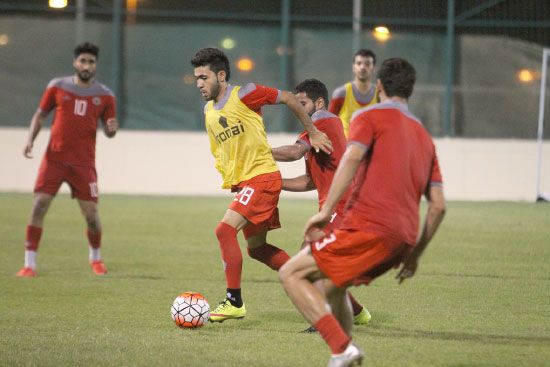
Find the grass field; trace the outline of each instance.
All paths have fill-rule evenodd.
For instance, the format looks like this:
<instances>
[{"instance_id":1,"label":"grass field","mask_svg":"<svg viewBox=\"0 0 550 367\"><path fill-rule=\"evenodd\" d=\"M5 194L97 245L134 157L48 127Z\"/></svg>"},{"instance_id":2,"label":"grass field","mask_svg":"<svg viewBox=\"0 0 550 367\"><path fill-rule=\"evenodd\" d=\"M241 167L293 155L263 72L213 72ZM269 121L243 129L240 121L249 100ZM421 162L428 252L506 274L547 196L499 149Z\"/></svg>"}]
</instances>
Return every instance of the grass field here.
<instances>
[{"instance_id":1,"label":"grass field","mask_svg":"<svg viewBox=\"0 0 550 367\"><path fill-rule=\"evenodd\" d=\"M103 256L110 271L106 277L95 277L88 266L84 223L75 203L63 194L55 200L47 217L38 259L39 277L32 279L19 279L13 276L22 264L24 230L32 202L31 194L0 194L0 366L325 366L330 352L319 336L297 333L307 326L285 295L274 271L244 256L243 295L249 315L243 320L208 325L198 330L180 330L171 322L169 311L172 300L182 291L191 290L203 293L213 307L224 296L225 285L218 247L213 230L230 200L224 198L103 196L100 207L104 230ZM550 366L550 205L521 203L453 203L448 204L448 213L440 231L424 256L417 276L401 285L394 280L395 270L366 287L356 288L353 294L367 305L373 316L372 324L355 329L355 341L368 352L364 366ZM306 218L316 210L315 202L301 200L284 200L280 206L283 229L271 232L270 240L293 254L299 246L301 230Z\"/></svg>"}]
</instances>

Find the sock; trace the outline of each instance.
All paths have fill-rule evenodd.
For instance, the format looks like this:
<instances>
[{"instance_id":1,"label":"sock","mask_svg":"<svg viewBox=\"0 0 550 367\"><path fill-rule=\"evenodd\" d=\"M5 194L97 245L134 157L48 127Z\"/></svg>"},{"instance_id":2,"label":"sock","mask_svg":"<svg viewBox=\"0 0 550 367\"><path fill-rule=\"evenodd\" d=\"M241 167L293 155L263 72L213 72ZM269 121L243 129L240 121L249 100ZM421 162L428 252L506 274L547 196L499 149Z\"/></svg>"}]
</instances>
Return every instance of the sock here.
<instances>
[{"instance_id":1,"label":"sock","mask_svg":"<svg viewBox=\"0 0 550 367\"><path fill-rule=\"evenodd\" d=\"M101 260L100 250L101 244L101 232L94 232L89 229L87 231L87 237L89 241L89 258L90 262L97 261Z\"/></svg>"},{"instance_id":2,"label":"sock","mask_svg":"<svg viewBox=\"0 0 550 367\"><path fill-rule=\"evenodd\" d=\"M239 288L234 289L230 288L227 288L227 292L226 297L234 307L242 307L243 303L241 296L241 289Z\"/></svg>"},{"instance_id":3,"label":"sock","mask_svg":"<svg viewBox=\"0 0 550 367\"><path fill-rule=\"evenodd\" d=\"M249 256L265 264L277 272L283 264L290 259L289 255L285 251L270 244L267 243L263 245L255 248L247 248Z\"/></svg>"},{"instance_id":4,"label":"sock","mask_svg":"<svg viewBox=\"0 0 550 367\"><path fill-rule=\"evenodd\" d=\"M36 252L31 250L25 250L25 260L24 267L29 267L33 269L34 271L36 268Z\"/></svg>"},{"instance_id":5,"label":"sock","mask_svg":"<svg viewBox=\"0 0 550 367\"><path fill-rule=\"evenodd\" d=\"M224 222L220 222L216 228L215 232L218 239L222 257L227 286L228 289L240 289L242 266L242 255L237 238L237 230Z\"/></svg>"},{"instance_id":6,"label":"sock","mask_svg":"<svg viewBox=\"0 0 550 367\"><path fill-rule=\"evenodd\" d=\"M320 319L314 326L319 332L330 348L333 354L339 354L344 352L351 340L346 334L335 317L331 314L327 314Z\"/></svg>"},{"instance_id":7,"label":"sock","mask_svg":"<svg viewBox=\"0 0 550 367\"><path fill-rule=\"evenodd\" d=\"M31 251L36 252L38 248L42 233L42 228L29 225L27 225L26 230L26 234L25 249Z\"/></svg>"},{"instance_id":8,"label":"sock","mask_svg":"<svg viewBox=\"0 0 550 367\"><path fill-rule=\"evenodd\" d=\"M363 307L362 305L358 303L358 301L354 298L350 292L348 292L348 296L351 302L351 303L353 310L353 316L356 316L362 311Z\"/></svg>"},{"instance_id":9,"label":"sock","mask_svg":"<svg viewBox=\"0 0 550 367\"><path fill-rule=\"evenodd\" d=\"M89 249L89 261L91 262L100 261L101 259L100 248L94 248L90 246Z\"/></svg>"}]
</instances>

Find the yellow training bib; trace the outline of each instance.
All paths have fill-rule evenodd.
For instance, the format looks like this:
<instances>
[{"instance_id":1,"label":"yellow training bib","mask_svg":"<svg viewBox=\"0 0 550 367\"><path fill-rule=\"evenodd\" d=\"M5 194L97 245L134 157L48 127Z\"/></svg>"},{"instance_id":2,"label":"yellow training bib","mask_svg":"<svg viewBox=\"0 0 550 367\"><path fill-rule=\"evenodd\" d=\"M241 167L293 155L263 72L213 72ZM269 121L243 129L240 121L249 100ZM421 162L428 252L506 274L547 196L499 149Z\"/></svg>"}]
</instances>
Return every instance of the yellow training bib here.
<instances>
[{"instance_id":1,"label":"yellow training bib","mask_svg":"<svg viewBox=\"0 0 550 367\"><path fill-rule=\"evenodd\" d=\"M339 117L341 118L343 125L344 133L347 138L349 131L349 126L352 116L354 112L360 109L377 103L378 97L378 92L375 87L375 90L372 99L366 104L361 104L354 98L352 83L348 82L345 86L346 90L343 105L339 113Z\"/></svg>"},{"instance_id":2,"label":"yellow training bib","mask_svg":"<svg viewBox=\"0 0 550 367\"><path fill-rule=\"evenodd\" d=\"M272 155L271 148L268 143L264 125L262 117L254 111L248 108L239 98L238 92L241 87L236 86L231 89L229 99L221 109L215 109L213 101L207 103L205 109L205 125L209 136L211 151L215 159L215 166L222 176L222 188L226 189L241 182L262 174L276 172L278 168Z\"/></svg>"}]
</instances>

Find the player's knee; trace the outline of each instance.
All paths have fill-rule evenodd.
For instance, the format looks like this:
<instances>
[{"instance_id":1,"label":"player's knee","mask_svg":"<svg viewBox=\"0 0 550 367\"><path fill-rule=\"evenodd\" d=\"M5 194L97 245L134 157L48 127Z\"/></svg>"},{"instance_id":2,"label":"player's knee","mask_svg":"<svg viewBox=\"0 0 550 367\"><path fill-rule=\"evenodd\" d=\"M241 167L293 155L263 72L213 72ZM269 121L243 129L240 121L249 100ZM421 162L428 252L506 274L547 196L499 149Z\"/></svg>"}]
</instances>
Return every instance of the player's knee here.
<instances>
[{"instance_id":1,"label":"player's knee","mask_svg":"<svg viewBox=\"0 0 550 367\"><path fill-rule=\"evenodd\" d=\"M95 221L90 221L86 223L89 230L96 233L101 231L101 229L99 223Z\"/></svg>"},{"instance_id":2,"label":"player's knee","mask_svg":"<svg viewBox=\"0 0 550 367\"><path fill-rule=\"evenodd\" d=\"M251 248L252 247L247 247L247 252L250 257L256 260L264 259L263 258L261 249L257 247Z\"/></svg>"},{"instance_id":3,"label":"player's knee","mask_svg":"<svg viewBox=\"0 0 550 367\"><path fill-rule=\"evenodd\" d=\"M44 215L47 210L50 201L45 198L38 197L34 202L33 207L33 214L32 212L33 217L40 217L44 216Z\"/></svg>"},{"instance_id":4,"label":"player's knee","mask_svg":"<svg viewBox=\"0 0 550 367\"><path fill-rule=\"evenodd\" d=\"M327 298L334 300L344 299L346 297L347 293L347 292L346 288L336 287L330 280L326 279L322 279L318 281L319 287L319 288L324 290L324 292L327 296Z\"/></svg>"},{"instance_id":5,"label":"player's knee","mask_svg":"<svg viewBox=\"0 0 550 367\"><path fill-rule=\"evenodd\" d=\"M223 222L219 222L215 229L215 234L218 240L221 242L233 236L237 237L236 236L236 231L234 228Z\"/></svg>"},{"instance_id":6,"label":"player's knee","mask_svg":"<svg viewBox=\"0 0 550 367\"><path fill-rule=\"evenodd\" d=\"M94 232L98 232L102 229L101 228L100 222L98 216L95 214L91 214L91 213L85 215L85 219L87 224L88 229Z\"/></svg>"},{"instance_id":7,"label":"player's knee","mask_svg":"<svg viewBox=\"0 0 550 367\"><path fill-rule=\"evenodd\" d=\"M290 264L287 262L279 269L278 273L280 282L285 286L285 285L290 283L293 274L292 267L288 265Z\"/></svg>"}]
</instances>

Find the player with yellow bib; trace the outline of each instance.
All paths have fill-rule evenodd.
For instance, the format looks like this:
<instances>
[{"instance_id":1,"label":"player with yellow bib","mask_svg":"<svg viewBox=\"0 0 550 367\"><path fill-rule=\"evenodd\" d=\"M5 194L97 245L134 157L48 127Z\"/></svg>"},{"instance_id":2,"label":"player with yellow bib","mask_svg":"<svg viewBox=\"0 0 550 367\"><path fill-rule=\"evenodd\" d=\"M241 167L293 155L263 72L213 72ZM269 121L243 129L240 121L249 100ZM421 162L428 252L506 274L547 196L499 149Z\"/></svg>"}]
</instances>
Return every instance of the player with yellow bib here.
<instances>
[{"instance_id":1,"label":"player with yellow bib","mask_svg":"<svg viewBox=\"0 0 550 367\"><path fill-rule=\"evenodd\" d=\"M354 80L343 85L335 89L332 95L328 110L333 113L339 116L342 121L345 135L347 138L351 119L354 112L364 107L372 105L378 102L378 94L374 84L371 81L376 61L376 56L371 50L361 49L355 53L353 60L352 68L354 75Z\"/></svg>"},{"instance_id":2,"label":"player with yellow bib","mask_svg":"<svg viewBox=\"0 0 550 367\"><path fill-rule=\"evenodd\" d=\"M296 98L292 93L251 83L242 87L229 85L230 73L229 60L223 52L214 48L206 48L199 51L191 61L198 88L204 99L208 101L204 109L206 130L209 136L211 151L215 159L215 166L222 176L222 187L237 193L221 221L216 228L215 233L220 246L227 286L226 298L210 313L210 321L217 322L245 317L246 311L241 295L242 254L237 239L237 234L241 229L247 242L248 255L277 271L289 258L288 254L279 248L266 242L267 231L280 227L277 204L282 187L282 179L268 143L261 108L266 105L285 104L301 122L314 148L328 153L332 152L332 145L326 135L315 128L309 116Z\"/></svg>"}]
</instances>

